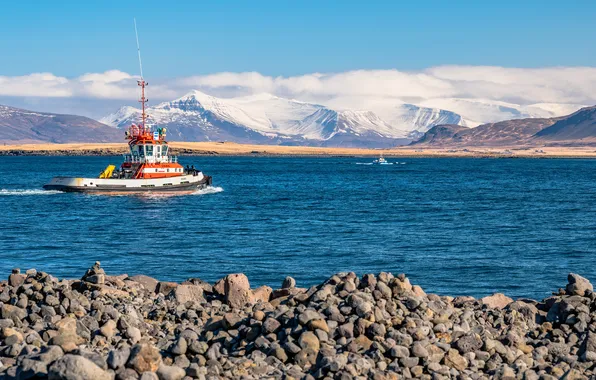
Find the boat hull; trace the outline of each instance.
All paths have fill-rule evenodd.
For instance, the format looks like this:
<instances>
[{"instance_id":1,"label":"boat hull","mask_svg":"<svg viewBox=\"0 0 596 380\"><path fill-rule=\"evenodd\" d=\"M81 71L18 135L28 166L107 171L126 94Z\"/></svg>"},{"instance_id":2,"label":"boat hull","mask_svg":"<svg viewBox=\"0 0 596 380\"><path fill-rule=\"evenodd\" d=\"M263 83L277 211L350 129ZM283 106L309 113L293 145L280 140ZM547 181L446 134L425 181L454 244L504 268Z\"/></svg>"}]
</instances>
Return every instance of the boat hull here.
<instances>
[{"instance_id":1,"label":"boat hull","mask_svg":"<svg viewBox=\"0 0 596 380\"><path fill-rule=\"evenodd\" d=\"M212 178L199 173L198 175L189 175L177 177L150 179L110 179L67 177L54 177L51 182L42 187L46 190L50 190L66 192L99 193L137 193L158 192L162 193L166 192L191 192L205 188L212 184Z\"/></svg>"}]
</instances>

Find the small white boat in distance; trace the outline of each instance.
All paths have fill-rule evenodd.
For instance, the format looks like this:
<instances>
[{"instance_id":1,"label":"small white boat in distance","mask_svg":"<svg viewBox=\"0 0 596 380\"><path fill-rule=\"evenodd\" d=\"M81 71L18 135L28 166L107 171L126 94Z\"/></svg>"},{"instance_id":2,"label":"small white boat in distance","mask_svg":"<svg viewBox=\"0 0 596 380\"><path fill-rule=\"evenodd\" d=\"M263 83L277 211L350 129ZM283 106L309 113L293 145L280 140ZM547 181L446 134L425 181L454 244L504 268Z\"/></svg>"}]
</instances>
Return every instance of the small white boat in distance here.
<instances>
[{"instance_id":1,"label":"small white boat in distance","mask_svg":"<svg viewBox=\"0 0 596 380\"><path fill-rule=\"evenodd\" d=\"M398 163L396 163L388 162L381 154L379 158L374 160L372 162L360 163L362 162L355 163L358 165L393 165ZM405 161L404 163L401 164L405 164Z\"/></svg>"},{"instance_id":2,"label":"small white boat in distance","mask_svg":"<svg viewBox=\"0 0 596 380\"><path fill-rule=\"evenodd\" d=\"M372 163L372 164L377 165L393 165L393 163L388 162L386 159L382 157L382 155L377 159L375 159Z\"/></svg>"}]
</instances>

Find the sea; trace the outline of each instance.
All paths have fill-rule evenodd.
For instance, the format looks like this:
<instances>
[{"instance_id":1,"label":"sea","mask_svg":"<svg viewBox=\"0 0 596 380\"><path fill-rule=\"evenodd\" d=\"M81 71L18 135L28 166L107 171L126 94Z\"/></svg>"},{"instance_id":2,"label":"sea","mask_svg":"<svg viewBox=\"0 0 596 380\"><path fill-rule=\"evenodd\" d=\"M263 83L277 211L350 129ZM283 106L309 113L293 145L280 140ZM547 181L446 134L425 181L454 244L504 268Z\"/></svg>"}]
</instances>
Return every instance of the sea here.
<instances>
[{"instance_id":1,"label":"sea","mask_svg":"<svg viewBox=\"0 0 596 380\"><path fill-rule=\"evenodd\" d=\"M246 273L252 286L267 285L278 288L286 276L293 276L301 288L320 283L337 272L376 273L381 272L404 273L427 292L445 295L469 295L478 297L501 291L509 296L542 299L566 284L570 271L596 281L596 160L568 159L391 158L392 166L364 165L373 159L358 157L205 157L182 157L182 164L192 164L213 177L213 186L190 195L86 195L42 190L42 185L56 175L96 176L109 164L119 164L121 157L0 157L0 277L7 277L13 268L43 270L61 278L79 278L98 260L109 274L145 274L161 280L180 281L193 277L213 282L230 273Z\"/></svg>"}]
</instances>

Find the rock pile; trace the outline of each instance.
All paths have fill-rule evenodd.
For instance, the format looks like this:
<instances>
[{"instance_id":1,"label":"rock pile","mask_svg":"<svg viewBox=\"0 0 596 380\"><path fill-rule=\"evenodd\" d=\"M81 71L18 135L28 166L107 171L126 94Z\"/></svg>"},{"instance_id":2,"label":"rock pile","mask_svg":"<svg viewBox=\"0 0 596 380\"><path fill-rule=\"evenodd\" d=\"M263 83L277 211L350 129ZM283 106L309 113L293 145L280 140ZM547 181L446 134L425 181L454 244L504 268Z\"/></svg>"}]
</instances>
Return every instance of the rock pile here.
<instances>
[{"instance_id":1,"label":"rock pile","mask_svg":"<svg viewBox=\"0 0 596 380\"><path fill-rule=\"evenodd\" d=\"M108 276L97 262L80 280L60 280L46 273L29 270L24 274L16 269L0 286L0 377L8 379L161 379L165 380L238 378L321 379L399 379L406 378L439 379L463 378L476 379L575 379L596 377L596 294L587 279L570 273L567 288L540 302L524 299L515 301L501 294L483 298L440 296L426 293L403 276L384 273L359 277L352 273L340 273L309 289L297 288L293 278L286 278L279 290L263 287L251 289L248 279L243 274L232 274L212 285L198 279L190 279L182 283L161 282L146 276Z\"/></svg>"}]
</instances>

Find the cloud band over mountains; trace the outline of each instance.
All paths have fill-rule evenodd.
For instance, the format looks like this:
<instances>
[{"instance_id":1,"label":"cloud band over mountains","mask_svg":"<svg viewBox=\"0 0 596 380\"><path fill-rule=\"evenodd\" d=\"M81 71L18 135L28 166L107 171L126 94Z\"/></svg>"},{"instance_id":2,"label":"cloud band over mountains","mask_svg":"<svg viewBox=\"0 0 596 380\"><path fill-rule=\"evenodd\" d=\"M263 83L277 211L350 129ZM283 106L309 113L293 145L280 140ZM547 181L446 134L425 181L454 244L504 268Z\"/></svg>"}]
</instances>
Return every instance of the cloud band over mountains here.
<instances>
[{"instance_id":1,"label":"cloud band over mountains","mask_svg":"<svg viewBox=\"0 0 596 380\"><path fill-rule=\"evenodd\" d=\"M273 77L254 72L233 73L229 72L164 80L150 78L149 96L160 100L176 98L192 89L197 89L223 97L265 92L280 96L312 101L341 97L395 98L410 102L422 101L435 98L460 98L487 99L521 104L552 103L596 104L596 68L590 67L512 68L488 66L439 66L416 72L389 70L360 70L337 73L316 73L286 77ZM136 99L137 92L130 90L136 86L137 77L117 70L112 70L102 73L92 73L73 78L60 77L49 73L37 73L21 76L0 76L0 96L11 97L86 98L130 101Z\"/></svg>"}]
</instances>

